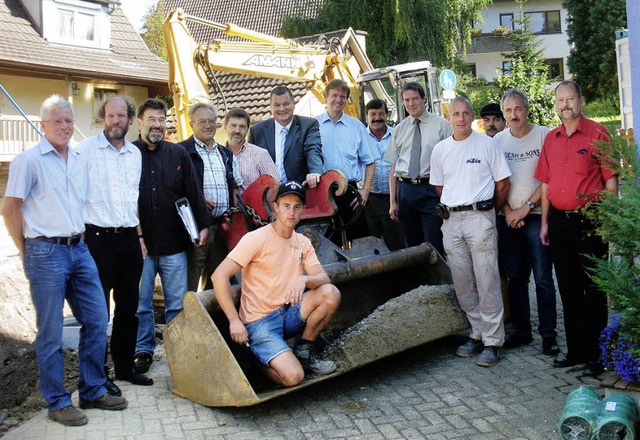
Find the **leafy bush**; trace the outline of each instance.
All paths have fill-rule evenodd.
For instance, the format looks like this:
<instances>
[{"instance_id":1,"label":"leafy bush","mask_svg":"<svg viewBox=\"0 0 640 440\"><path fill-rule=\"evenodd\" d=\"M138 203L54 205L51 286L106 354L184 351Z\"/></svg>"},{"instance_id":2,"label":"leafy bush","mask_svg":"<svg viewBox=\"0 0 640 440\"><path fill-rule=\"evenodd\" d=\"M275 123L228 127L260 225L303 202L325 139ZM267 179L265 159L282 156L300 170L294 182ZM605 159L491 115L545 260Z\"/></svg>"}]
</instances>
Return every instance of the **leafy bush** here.
<instances>
[{"instance_id":1,"label":"leafy bush","mask_svg":"<svg viewBox=\"0 0 640 440\"><path fill-rule=\"evenodd\" d=\"M614 368L621 377L632 377L636 380L640 379L640 305L640 218L640 188L638 181L637 145L631 145L624 139L618 136L613 136L611 144L602 142L597 147L609 167L619 173L619 195L606 192L598 203L593 204L594 209L585 212L596 224L596 233L610 243L610 259L605 261L594 259L595 265L590 271L595 284L614 301L620 314L620 318L614 318L601 335L602 360L604 365Z\"/></svg>"}]
</instances>

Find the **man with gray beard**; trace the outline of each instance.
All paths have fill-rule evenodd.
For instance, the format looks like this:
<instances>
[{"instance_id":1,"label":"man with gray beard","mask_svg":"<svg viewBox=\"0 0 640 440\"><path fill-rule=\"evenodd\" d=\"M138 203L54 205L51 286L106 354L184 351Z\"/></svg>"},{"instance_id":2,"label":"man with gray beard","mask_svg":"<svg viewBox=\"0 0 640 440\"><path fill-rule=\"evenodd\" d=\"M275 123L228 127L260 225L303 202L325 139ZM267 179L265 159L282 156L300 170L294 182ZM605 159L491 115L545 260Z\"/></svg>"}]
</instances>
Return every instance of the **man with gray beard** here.
<instances>
[{"instance_id":1,"label":"man with gray beard","mask_svg":"<svg viewBox=\"0 0 640 440\"><path fill-rule=\"evenodd\" d=\"M138 196L141 168L141 153L125 136L135 116L135 108L132 102L123 97L115 96L105 101L99 109L99 115L105 127L102 133L84 140L78 146L78 150L88 169L89 189L84 217L85 227L85 241L96 263L108 311L110 306L110 293L113 289L114 312L111 345L111 351L116 378L140 385L153 385L153 380L135 371L134 359L138 322L136 316L139 294L139 282L142 270L143 256L146 250L140 236L139 220L137 214ZM118 396L122 393L109 376L105 359L105 372L107 376L105 387L110 394Z\"/></svg>"},{"instance_id":2,"label":"man with gray beard","mask_svg":"<svg viewBox=\"0 0 640 440\"><path fill-rule=\"evenodd\" d=\"M187 251L190 246L202 246L207 243L212 218L205 204L205 200L189 153L182 147L165 140L167 105L159 99L147 99L138 109L137 120L140 136L134 143L142 154L142 167L139 192L139 211L143 242L148 252L143 265L137 316L139 321L135 360L136 370L140 373L146 373L151 365L155 348L155 325L153 305L153 294L156 275L160 275L163 289L165 308L165 320L167 324L182 310L183 298L187 290ZM197 240L192 243L177 212L175 202L184 197L188 200L193 212L199 233Z\"/></svg>"}]
</instances>

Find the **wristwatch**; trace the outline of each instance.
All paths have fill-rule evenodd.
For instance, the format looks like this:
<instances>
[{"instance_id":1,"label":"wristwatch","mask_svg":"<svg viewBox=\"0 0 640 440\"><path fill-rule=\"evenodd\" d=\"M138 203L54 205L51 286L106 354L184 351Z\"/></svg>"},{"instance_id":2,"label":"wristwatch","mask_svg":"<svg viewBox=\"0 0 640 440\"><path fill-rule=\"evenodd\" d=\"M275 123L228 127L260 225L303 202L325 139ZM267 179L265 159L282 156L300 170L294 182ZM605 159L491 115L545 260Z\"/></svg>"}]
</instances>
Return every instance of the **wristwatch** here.
<instances>
[{"instance_id":1,"label":"wristwatch","mask_svg":"<svg viewBox=\"0 0 640 440\"><path fill-rule=\"evenodd\" d=\"M536 204L530 200L528 200L527 199L526 204L530 209L534 209L536 206Z\"/></svg>"}]
</instances>

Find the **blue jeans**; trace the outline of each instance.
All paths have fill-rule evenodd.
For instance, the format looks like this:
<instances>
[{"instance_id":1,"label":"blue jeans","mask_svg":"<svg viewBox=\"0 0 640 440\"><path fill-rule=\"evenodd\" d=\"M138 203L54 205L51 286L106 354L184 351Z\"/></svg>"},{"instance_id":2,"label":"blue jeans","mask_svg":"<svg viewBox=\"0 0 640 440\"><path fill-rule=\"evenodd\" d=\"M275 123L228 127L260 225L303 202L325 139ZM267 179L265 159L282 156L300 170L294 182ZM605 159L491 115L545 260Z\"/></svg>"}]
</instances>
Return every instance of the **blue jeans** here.
<instances>
[{"instance_id":1,"label":"blue jeans","mask_svg":"<svg viewBox=\"0 0 640 440\"><path fill-rule=\"evenodd\" d=\"M552 260L549 246L543 246L539 236L541 223L541 216L533 214L524 218L525 226L519 229L508 228L504 216L498 216L497 224L500 244L506 270L508 282L508 294L511 317L515 333L522 335L531 335L530 312L528 286L530 276L532 269L536 286L536 295L539 321L538 330L541 337L546 338L556 337L556 297L552 274Z\"/></svg>"},{"instance_id":2,"label":"blue jeans","mask_svg":"<svg viewBox=\"0 0 640 440\"><path fill-rule=\"evenodd\" d=\"M301 302L294 306L289 305L285 305L265 316L255 321L246 324L246 328L249 336L250 347L255 356L259 359L262 364L268 367L269 362L282 353L291 350L285 340L302 333L307 323L300 315Z\"/></svg>"},{"instance_id":3,"label":"blue jeans","mask_svg":"<svg viewBox=\"0 0 640 440\"><path fill-rule=\"evenodd\" d=\"M164 294L165 310L165 320L167 324L173 320L182 309L184 296L187 291L187 255L185 251L176 254L159 256L147 255L144 261L140 284L139 303L136 315L138 319L138 327L136 353L141 352L153 354L156 346L155 337L155 325L153 305L153 295L156 275L160 274Z\"/></svg>"},{"instance_id":4,"label":"blue jeans","mask_svg":"<svg viewBox=\"0 0 640 440\"><path fill-rule=\"evenodd\" d=\"M108 318L106 303L96 266L85 243L81 242L74 246L68 246L27 239L25 245L23 261L26 276L29 280L32 300L36 311L37 320L36 350L40 376L40 389L50 411L54 411L72 404L70 393L65 389L63 381L64 376L62 342L63 316L64 299L67 300L76 319L81 325L79 341L79 361L80 371L78 385L79 397L84 400L95 400L106 393L104 386L106 379L103 368L107 341L106 335Z\"/></svg>"}]
</instances>

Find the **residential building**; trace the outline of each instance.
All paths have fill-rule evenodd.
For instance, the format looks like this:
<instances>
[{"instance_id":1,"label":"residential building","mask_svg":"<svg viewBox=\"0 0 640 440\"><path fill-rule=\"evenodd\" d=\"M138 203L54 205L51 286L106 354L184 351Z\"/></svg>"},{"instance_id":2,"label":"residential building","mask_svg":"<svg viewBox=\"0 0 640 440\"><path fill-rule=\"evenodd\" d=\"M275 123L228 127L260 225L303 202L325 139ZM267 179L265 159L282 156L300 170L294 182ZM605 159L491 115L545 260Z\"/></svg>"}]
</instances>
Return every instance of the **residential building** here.
<instances>
[{"instance_id":1,"label":"residential building","mask_svg":"<svg viewBox=\"0 0 640 440\"><path fill-rule=\"evenodd\" d=\"M491 82L499 72L508 71L510 66L501 53L513 50L504 33L514 29L514 18L518 18L520 11L520 4L513 0L493 0L482 13L482 23L475 23L475 28L481 32L476 35L472 34L472 40L467 49L466 62L474 76L482 77ZM567 20L568 12L563 6L561 0L528 0L523 5L524 14L530 18L531 29L540 41L540 48L543 52L543 56L549 67L549 78L558 81L571 78L567 63L571 47L568 41L567 28Z\"/></svg>"},{"instance_id":2,"label":"residential building","mask_svg":"<svg viewBox=\"0 0 640 440\"><path fill-rule=\"evenodd\" d=\"M3 195L6 170L11 159L25 149L35 144L41 138L19 112L18 106L35 125L39 127L39 107L44 99L54 93L67 97L74 104L76 133L74 141L99 133L103 127L97 113L102 101L112 95L128 96L137 104L152 96L169 94L167 64L151 52L120 9L118 1L98 0L0 0L0 83L7 93L0 91L0 189ZM130 130L129 139L138 136L135 122Z\"/></svg>"}]
</instances>

